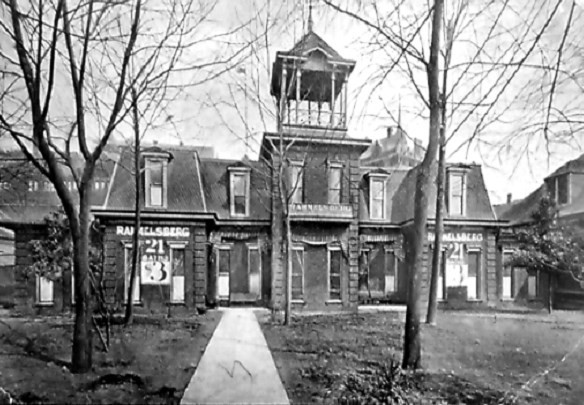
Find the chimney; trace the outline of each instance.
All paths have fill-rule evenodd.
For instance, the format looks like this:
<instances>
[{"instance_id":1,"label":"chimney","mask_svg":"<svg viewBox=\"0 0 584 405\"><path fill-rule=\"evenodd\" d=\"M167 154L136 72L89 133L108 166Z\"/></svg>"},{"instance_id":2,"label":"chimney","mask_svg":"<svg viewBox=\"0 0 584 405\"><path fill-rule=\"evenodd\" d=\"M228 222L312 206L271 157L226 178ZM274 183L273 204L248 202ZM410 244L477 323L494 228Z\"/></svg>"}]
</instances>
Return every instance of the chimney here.
<instances>
[{"instance_id":1,"label":"chimney","mask_svg":"<svg viewBox=\"0 0 584 405\"><path fill-rule=\"evenodd\" d=\"M387 129L387 137L388 139L392 137L394 133L394 127L390 126Z\"/></svg>"},{"instance_id":2,"label":"chimney","mask_svg":"<svg viewBox=\"0 0 584 405\"><path fill-rule=\"evenodd\" d=\"M158 145L158 141L157 140L153 140L153 145L156 145L154 146Z\"/></svg>"},{"instance_id":3,"label":"chimney","mask_svg":"<svg viewBox=\"0 0 584 405\"><path fill-rule=\"evenodd\" d=\"M506 203L508 204L512 202L512 193L508 193L507 196Z\"/></svg>"}]
</instances>

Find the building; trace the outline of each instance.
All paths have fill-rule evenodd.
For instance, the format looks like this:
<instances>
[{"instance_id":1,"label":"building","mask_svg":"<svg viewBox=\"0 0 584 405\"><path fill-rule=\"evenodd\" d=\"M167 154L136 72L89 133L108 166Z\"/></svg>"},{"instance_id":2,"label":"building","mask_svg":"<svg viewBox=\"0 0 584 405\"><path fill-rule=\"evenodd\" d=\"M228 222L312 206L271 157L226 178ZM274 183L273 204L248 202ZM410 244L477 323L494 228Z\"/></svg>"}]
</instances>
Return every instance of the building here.
<instances>
[{"instance_id":1,"label":"building","mask_svg":"<svg viewBox=\"0 0 584 405\"><path fill-rule=\"evenodd\" d=\"M584 235L584 154L577 158L567 162L545 178L543 184L523 199L514 201L509 197L507 203L496 207L499 217L507 222L507 226L501 230L501 236L499 240L499 249L501 253L501 260L504 264L506 254L511 254L516 246L516 242L513 235L514 230L530 224L532 220L531 215L537 208L540 200L545 196L549 196L556 202L558 210L558 219L560 223L571 228L577 235ZM552 277L546 274L539 274L531 270L522 268L513 268L503 264L505 276L507 277L508 290L513 299L524 300L538 303L547 301L549 290L549 283L552 283L552 301L556 308L564 309L581 308L584 304L584 287L580 281L567 274L559 274Z\"/></svg>"},{"instance_id":2,"label":"building","mask_svg":"<svg viewBox=\"0 0 584 405\"><path fill-rule=\"evenodd\" d=\"M132 148L121 147L107 167L92 211L101 228L104 246L104 284L106 299L120 310L131 297L138 311L172 313L194 311L197 307L221 305L258 305L283 310L286 300L286 263L290 263L291 295L294 311L355 311L360 303L404 303L407 297L408 269L404 255L412 241L413 207L417 167L424 149L418 144L410 145L405 133L399 128L379 142L350 136L347 126L347 84L356 62L342 57L311 29L288 51L276 53L270 85L279 109L277 131L264 133L258 160L217 160L209 151L187 146L154 144L141 148L139 185L134 184ZM507 305L508 281L497 243L502 226L508 224L494 214L479 164L447 164L447 192L443 262L439 285L440 305L452 307L484 306L495 307ZM53 191L42 210L34 201L41 185L28 181L25 202L16 207L8 201L0 201L0 225L14 229L19 267L26 267L27 242L38 235L25 234L34 229L42 233L40 220L59 204ZM50 288L37 280L37 292L26 290L27 303L59 311L68 294L54 283ZM140 188L140 266L133 292L128 292L134 230L136 186ZM427 297L429 265L433 243L435 185L429 191L429 222L422 277L423 297Z\"/></svg>"}]
</instances>

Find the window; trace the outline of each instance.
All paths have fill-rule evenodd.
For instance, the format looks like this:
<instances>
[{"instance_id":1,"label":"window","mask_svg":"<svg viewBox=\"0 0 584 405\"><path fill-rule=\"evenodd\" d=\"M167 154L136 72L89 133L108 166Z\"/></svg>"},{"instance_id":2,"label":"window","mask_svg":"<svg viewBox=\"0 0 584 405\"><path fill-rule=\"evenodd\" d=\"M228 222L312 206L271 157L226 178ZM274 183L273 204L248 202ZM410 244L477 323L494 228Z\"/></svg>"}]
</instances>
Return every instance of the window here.
<instances>
[{"instance_id":1,"label":"window","mask_svg":"<svg viewBox=\"0 0 584 405\"><path fill-rule=\"evenodd\" d=\"M43 185L42 183L43 189L45 191L55 191L55 188L53 183L49 181L43 181Z\"/></svg>"},{"instance_id":2,"label":"window","mask_svg":"<svg viewBox=\"0 0 584 405\"><path fill-rule=\"evenodd\" d=\"M30 180L28 182L28 190L29 192L38 191L39 189L39 185L38 181Z\"/></svg>"},{"instance_id":3,"label":"window","mask_svg":"<svg viewBox=\"0 0 584 405\"><path fill-rule=\"evenodd\" d=\"M479 300L481 297L481 251L478 249L469 249L467 255L468 267L467 290L467 296L469 300Z\"/></svg>"},{"instance_id":4,"label":"window","mask_svg":"<svg viewBox=\"0 0 584 405\"><path fill-rule=\"evenodd\" d=\"M145 162L146 169L145 174L146 179L145 183L146 187L146 206L151 207L166 207L166 160L147 158Z\"/></svg>"},{"instance_id":5,"label":"window","mask_svg":"<svg viewBox=\"0 0 584 405\"><path fill-rule=\"evenodd\" d=\"M185 303L185 244L174 244L170 243L171 263L171 270L172 274L171 281L171 292L170 301L173 303Z\"/></svg>"},{"instance_id":6,"label":"window","mask_svg":"<svg viewBox=\"0 0 584 405\"><path fill-rule=\"evenodd\" d=\"M124 302L128 302L128 290L130 282L131 271L132 265L132 249L130 244L124 248L125 260L125 265L124 290ZM138 265L137 267L135 277L134 285L132 294L132 298L134 303L138 303L141 301L140 280L140 269Z\"/></svg>"},{"instance_id":7,"label":"window","mask_svg":"<svg viewBox=\"0 0 584 405\"><path fill-rule=\"evenodd\" d=\"M290 200L292 203L296 203L301 204L303 201L303 184L304 180L303 171L304 173L302 162L292 162L290 166L290 185L289 183Z\"/></svg>"},{"instance_id":8,"label":"window","mask_svg":"<svg viewBox=\"0 0 584 405\"><path fill-rule=\"evenodd\" d=\"M464 173L456 172L450 172L449 175L449 184L448 203L449 213L452 215L464 215L465 185L465 177Z\"/></svg>"},{"instance_id":9,"label":"window","mask_svg":"<svg viewBox=\"0 0 584 405\"><path fill-rule=\"evenodd\" d=\"M398 267L397 258L394 251L389 250L385 250L385 265L386 269L385 280L385 296L397 292L398 287L397 268Z\"/></svg>"},{"instance_id":10,"label":"window","mask_svg":"<svg viewBox=\"0 0 584 405\"><path fill-rule=\"evenodd\" d=\"M335 247L333 248L329 248L329 281L328 285L329 289L329 300L341 300L341 263L342 257L340 248Z\"/></svg>"},{"instance_id":11,"label":"window","mask_svg":"<svg viewBox=\"0 0 584 405\"><path fill-rule=\"evenodd\" d=\"M464 172L448 172L448 211L450 215L458 215L463 216L466 212L466 177Z\"/></svg>"},{"instance_id":12,"label":"window","mask_svg":"<svg viewBox=\"0 0 584 405\"><path fill-rule=\"evenodd\" d=\"M250 169L239 169L230 169L230 211L232 216L249 216L249 211Z\"/></svg>"},{"instance_id":13,"label":"window","mask_svg":"<svg viewBox=\"0 0 584 405\"><path fill-rule=\"evenodd\" d=\"M37 301L38 305L53 305L54 301L54 285L53 281L48 278L43 276L37 275L36 279Z\"/></svg>"},{"instance_id":14,"label":"window","mask_svg":"<svg viewBox=\"0 0 584 405\"><path fill-rule=\"evenodd\" d=\"M249 292L260 297L261 293L261 258L260 253L259 246L256 245L252 246L248 246L248 265L249 287Z\"/></svg>"},{"instance_id":15,"label":"window","mask_svg":"<svg viewBox=\"0 0 584 405\"><path fill-rule=\"evenodd\" d=\"M559 205L561 205L570 203L570 174L566 173L552 178L548 180L549 194L552 199Z\"/></svg>"},{"instance_id":16,"label":"window","mask_svg":"<svg viewBox=\"0 0 584 405\"><path fill-rule=\"evenodd\" d=\"M0 182L0 188L4 190L10 190L11 186L9 182L3 181L5 182Z\"/></svg>"},{"instance_id":17,"label":"window","mask_svg":"<svg viewBox=\"0 0 584 405\"><path fill-rule=\"evenodd\" d=\"M360 292L365 292L365 293L369 291L369 271L370 257L371 251L367 249L361 251L361 260L359 272L359 276L358 287Z\"/></svg>"},{"instance_id":18,"label":"window","mask_svg":"<svg viewBox=\"0 0 584 405\"><path fill-rule=\"evenodd\" d=\"M106 181L102 180L95 180L94 183L94 189L97 190L102 190L106 188Z\"/></svg>"},{"instance_id":19,"label":"window","mask_svg":"<svg viewBox=\"0 0 584 405\"><path fill-rule=\"evenodd\" d=\"M385 210L386 184L385 177L375 176L370 176L370 219L385 219Z\"/></svg>"},{"instance_id":20,"label":"window","mask_svg":"<svg viewBox=\"0 0 584 405\"><path fill-rule=\"evenodd\" d=\"M337 163L329 164L328 175L328 204L340 204L341 200L342 169L342 165Z\"/></svg>"},{"instance_id":21,"label":"window","mask_svg":"<svg viewBox=\"0 0 584 405\"><path fill-rule=\"evenodd\" d=\"M304 280L303 276L304 270L304 249L301 247L292 247L292 253L293 257L292 264L292 301L303 301Z\"/></svg>"},{"instance_id":22,"label":"window","mask_svg":"<svg viewBox=\"0 0 584 405\"><path fill-rule=\"evenodd\" d=\"M508 262L510 258L514 251L503 251L503 263L502 286L502 299L512 299L515 295L515 286L513 281L514 277L514 270L512 266Z\"/></svg>"}]
</instances>

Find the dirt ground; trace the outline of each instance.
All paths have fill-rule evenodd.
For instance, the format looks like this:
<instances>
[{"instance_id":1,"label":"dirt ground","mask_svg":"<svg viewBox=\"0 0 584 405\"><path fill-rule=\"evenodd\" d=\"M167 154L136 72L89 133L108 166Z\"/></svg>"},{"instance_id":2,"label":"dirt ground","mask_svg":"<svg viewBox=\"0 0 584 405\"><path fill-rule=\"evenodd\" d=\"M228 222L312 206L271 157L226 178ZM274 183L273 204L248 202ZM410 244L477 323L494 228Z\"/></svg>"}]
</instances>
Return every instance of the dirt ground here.
<instances>
[{"instance_id":1,"label":"dirt ground","mask_svg":"<svg viewBox=\"0 0 584 405\"><path fill-rule=\"evenodd\" d=\"M581 404L584 397L584 376L581 371L584 360L584 315L571 313L557 314L552 317L532 314L518 315L473 314L454 312L444 312L439 315L437 327L423 326L423 372L405 378L406 403L493 404L499 403L568 404ZM292 327L284 327L264 318L262 327L289 395L293 403L319 402L332 403L344 397L339 395L353 386L353 381L370 381L372 374L377 375L393 361L397 368L400 360L403 335L403 316L395 313L371 313L339 315L315 315L295 318ZM378 385L367 389L379 390Z\"/></svg>"},{"instance_id":2,"label":"dirt ground","mask_svg":"<svg viewBox=\"0 0 584 405\"><path fill-rule=\"evenodd\" d=\"M139 404L148 403L177 404L180 399L221 316L219 312L211 311L204 315L185 319L143 318L137 317L135 323L129 327L113 326L110 347L107 353L103 352L99 337L94 334L94 366L91 372L81 375L70 374L69 369L72 324L69 318L5 318L0 324L0 387L21 403L118 403Z\"/></svg>"}]
</instances>

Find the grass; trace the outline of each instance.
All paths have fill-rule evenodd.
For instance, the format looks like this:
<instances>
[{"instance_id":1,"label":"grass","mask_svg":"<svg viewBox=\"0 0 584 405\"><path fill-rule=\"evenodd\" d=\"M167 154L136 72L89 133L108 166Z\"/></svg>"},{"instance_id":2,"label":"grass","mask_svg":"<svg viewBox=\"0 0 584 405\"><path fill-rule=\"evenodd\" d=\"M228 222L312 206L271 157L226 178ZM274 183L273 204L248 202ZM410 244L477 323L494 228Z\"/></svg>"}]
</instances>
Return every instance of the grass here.
<instances>
[{"instance_id":1,"label":"grass","mask_svg":"<svg viewBox=\"0 0 584 405\"><path fill-rule=\"evenodd\" d=\"M174 320L139 318L130 327L113 326L111 342L108 352L103 352L98 336L94 336L94 366L91 372L81 375L70 374L69 367L72 324L68 318L6 318L0 325L0 387L21 403L121 403L138 404L149 403L178 404L181 397L220 318L220 313L210 312L203 316Z\"/></svg>"},{"instance_id":2,"label":"grass","mask_svg":"<svg viewBox=\"0 0 584 405\"><path fill-rule=\"evenodd\" d=\"M295 318L292 327L286 327L264 320L262 327L289 396L293 403L346 401L351 398L371 398L371 391L379 391L392 384L391 379L400 380L390 388L395 392L403 389L404 393L400 397L407 403L442 403L487 404L491 403L580 404L584 395L584 376L581 371L584 360L584 316L580 314L557 314L550 318L544 315L486 315L455 312L444 312L439 315L437 326L422 326L424 372L414 374L388 373L392 363L399 365L403 335L403 322L396 313L380 313L306 316Z\"/></svg>"}]
</instances>

